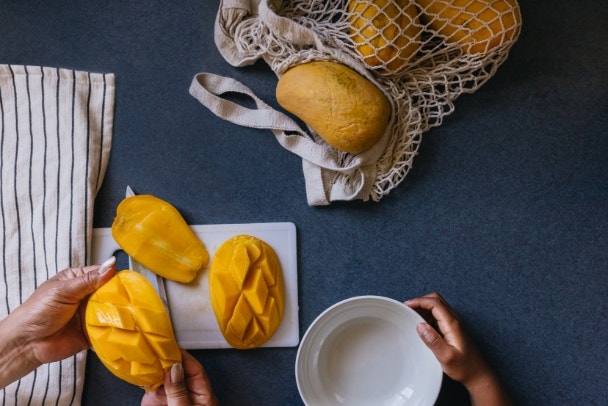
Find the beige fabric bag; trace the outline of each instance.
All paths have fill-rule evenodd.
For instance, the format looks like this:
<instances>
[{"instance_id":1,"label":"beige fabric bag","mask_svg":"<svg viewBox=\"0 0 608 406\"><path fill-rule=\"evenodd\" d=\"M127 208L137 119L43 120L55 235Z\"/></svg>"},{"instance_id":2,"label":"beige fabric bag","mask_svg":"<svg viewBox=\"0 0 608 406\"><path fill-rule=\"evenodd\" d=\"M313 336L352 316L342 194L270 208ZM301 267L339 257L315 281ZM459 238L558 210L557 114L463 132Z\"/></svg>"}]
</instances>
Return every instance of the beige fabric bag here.
<instances>
[{"instance_id":1,"label":"beige fabric bag","mask_svg":"<svg viewBox=\"0 0 608 406\"><path fill-rule=\"evenodd\" d=\"M443 118L454 110L454 101L460 94L474 92L493 75L506 58L521 29L520 9L515 0L263 0L221 0L214 31L216 45L227 62L236 67L242 67L263 59L279 77L291 67L314 60L328 60L343 63L361 74L379 87L392 103L392 117L385 135L372 149L357 155L337 151L319 138L310 128L303 129L288 115L271 107L258 98L248 87L230 78L205 72L195 75L189 92L218 117L242 126L271 129L281 146L302 157L308 203L312 205L326 205L333 201L358 199L378 201L400 183L410 170L424 132L442 123ZM221 96L229 92L241 93L254 99L258 108L249 109L232 102Z\"/></svg>"},{"instance_id":2,"label":"beige fabric bag","mask_svg":"<svg viewBox=\"0 0 608 406\"><path fill-rule=\"evenodd\" d=\"M0 225L3 235L0 241L0 320L27 299L39 285L64 268L87 265L91 257L90 251L95 197L101 186L109 158L112 136L114 104L114 75L32 66L0 65ZM0 404L13 405L80 405L85 373L86 351L62 361L44 365L22 379L0 390Z\"/></svg>"}]
</instances>

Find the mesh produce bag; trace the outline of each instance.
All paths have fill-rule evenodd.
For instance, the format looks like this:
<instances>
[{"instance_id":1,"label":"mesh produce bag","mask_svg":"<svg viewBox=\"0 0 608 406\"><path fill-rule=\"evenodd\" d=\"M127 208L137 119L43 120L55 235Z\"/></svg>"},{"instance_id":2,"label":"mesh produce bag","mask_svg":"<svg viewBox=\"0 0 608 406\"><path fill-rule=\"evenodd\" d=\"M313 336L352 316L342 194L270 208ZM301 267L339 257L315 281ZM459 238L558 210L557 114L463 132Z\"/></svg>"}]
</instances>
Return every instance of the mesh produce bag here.
<instances>
[{"instance_id":1,"label":"mesh produce bag","mask_svg":"<svg viewBox=\"0 0 608 406\"><path fill-rule=\"evenodd\" d=\"M370 150L355 154L337 150L325 142L310 128L302 128L288 114L274 109L255 96L248 87L230 78L208 73L199 73L194 77L190 90L191 94L219 117L240 125L271 130L281 145L302 158L308 203L312 205L326 205L333 201L357 199L379 201L403 180L411 168L424 132L442 123L443 118L454 110L454 100L461 94L474 92L490 78L505 60L521 29L521 17L517 0L301 0L221 0L215 27L215 43L226 61L235 67L246 66L262 58L280 78L290 68L312 61L333 61L349 67L377 86L390 101L391 117L384 135ZM248 95L256 101L257 109L244 108L222 97L227 92L236 92Z\"/></svg>"}]
</instances>

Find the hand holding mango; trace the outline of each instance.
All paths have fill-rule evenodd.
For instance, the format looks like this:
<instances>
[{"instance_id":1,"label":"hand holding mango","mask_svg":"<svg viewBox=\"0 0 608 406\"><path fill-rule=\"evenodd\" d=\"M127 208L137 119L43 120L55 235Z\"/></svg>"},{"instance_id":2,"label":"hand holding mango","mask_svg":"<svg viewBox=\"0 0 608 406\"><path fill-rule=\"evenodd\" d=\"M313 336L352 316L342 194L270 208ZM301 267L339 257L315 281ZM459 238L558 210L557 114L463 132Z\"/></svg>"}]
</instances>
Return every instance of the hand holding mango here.
<instances>
[{"instance_id":1,"label":"hand holding mango","mask_svg":"<svg viewBox=\"0 0 608 406\"><path fill-rule=\"evenodd\" d=\"M116 274L113 278L91 295L86 308L86 327L91 344L102 362L114 375L147 391L156 390L163 382L165 372L175 364L181 362L181 353L176 341L169 316L160 298L151 283L143 276L131 270L125 270Z\"/></svg>"},{"instance_id":2,"label":"hand holding mango","mask_svg":"<svg viewBox=\"0 0 608 406\"><path fill-rule=\"evenodd\" d=\"M92 345L104 365L116 376L149 392L154 391L162 385L166 373L172 366L181 363L181 355L169 316L155 289L145 277L129 269L120 272L91 296L86 309L86 328ZM252 236L241 235L228 240L217 250L209 275L211 299L220 330L230 345L236 348L252 348L264 344L275 332L280 324L284 309L284 291L281 266L274 250L266 243ZM118 207L112 230L115 240L128 254L152 271L164 277L183 283L189 282L206 267L209 257L206 248L175 208L171 204L151 195L137 195L123 199Z\"/></svg>"},{"instance_id":3,"label":"hand holding mango","mask_svg":"<svg viewBox=\"0 0 608 406\"><path fill-rule=\"evenodd\" d=\"M24 376L43 364L62 360L89 348L84 321L84 314L87 297L114 276L115 270L113 258L101 266L73 267L61 271L40 285L24 303L13 310L7 317L0 321L0 389Z\"/></svg>"}]
</instances>

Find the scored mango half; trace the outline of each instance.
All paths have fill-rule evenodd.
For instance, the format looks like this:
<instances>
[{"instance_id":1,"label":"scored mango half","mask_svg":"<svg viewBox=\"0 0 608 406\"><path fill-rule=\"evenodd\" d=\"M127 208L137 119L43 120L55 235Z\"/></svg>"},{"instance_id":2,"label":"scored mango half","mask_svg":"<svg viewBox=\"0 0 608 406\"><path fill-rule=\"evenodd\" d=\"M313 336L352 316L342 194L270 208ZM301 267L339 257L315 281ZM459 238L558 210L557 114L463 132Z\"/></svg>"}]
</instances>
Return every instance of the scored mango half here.
<instances>
[{"instance_id":1,"label":"scored mango half","mask_svg":"<svg viewBox=\"0 0 608 406\"><path fill-rule=\"evenodd\" d=\"M255 348L263 344L271 338L278 328L283 317L285 304L285 295L282 269L278 258L273 248L265 242L253 236L247 235L238 235L224 242L215 253L209 272L210 296L213 309L221 332L228 343L234 348L243 349Z\"/></svg>"},{"instance_id":2,"label":"scored mango half","mask_svg":"<svg viewBox=\"0 0 608 406\"><path fill-rule=\"evenodd\" d=\"M173 330L169 316L160 298L151 284L145 277L131 270L124 270L119 272L110 280L90 296L85 310L85 326L92 346L102 363L116 376L147 391L155 390L163 383L164 373L176 363L181 362L181 354Z\"/></svg>"},{"instance_id":3,"label":"scored mango half","mask_svg":"<svg viewBox=\"0 0 608 406\"><path fill-rule=\"evenodd\" d=\"M112 225L112 234L114 239L125 252L142 265L162 277L182 283L190 283L200 271L207 266L209 259L208 251L203 243L192 230L176 208L169 203L157 197L150 195L135 195L124 199L118 206L115 218Z\"/></svg>"}]
</instances>

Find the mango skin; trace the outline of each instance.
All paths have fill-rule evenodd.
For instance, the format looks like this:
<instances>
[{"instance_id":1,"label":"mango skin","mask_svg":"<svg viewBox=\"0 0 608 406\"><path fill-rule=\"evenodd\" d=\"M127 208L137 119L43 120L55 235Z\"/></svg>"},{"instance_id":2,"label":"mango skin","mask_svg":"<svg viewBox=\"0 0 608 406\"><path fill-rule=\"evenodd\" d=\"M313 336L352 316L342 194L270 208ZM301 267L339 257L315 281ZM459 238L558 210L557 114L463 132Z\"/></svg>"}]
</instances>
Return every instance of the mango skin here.
<instances>
[{"instance_id":1,"label":"mango skin","mask_svg":"<svg viewBox=\"0 0 608 406\"><path fill-rule=\"evenodd\" d=\"M176 208L166 201L151 195L135 195L124 199L118 206L116 216L112 225L112 234L114 239L123 250L138 262L155 273L165 278L182 283L190 283L200 271L207 266L209 259L209 254L202 242L188 225Z\"/></svg>"},{"instance_id":2,"label":"mango skin","mask_svg":"<svg viewBox=\"0 0 608 406\"><path fill-rule=\"evenodd\" d=\"M181 362L181 353L175 338L170 318L160 298L148 280L140 274L130 270L124 270L119 272L110 280L90 296L85 311L85 328L92 346L102 363L118 378L149 391L156 390L163 382L165 373L173 364Z\"/></svg>"},{"instance_id":3,"label":"mango skin","mask_svg":"<svg viewBox=\"0 0 608 406\"><path fill-rule=\"evenodd\" d=\"M412 0L350 0L348 3L350 34L356 50L361 57L363 62L370 68L384 74L397 74L406 69L413 61L421 45L421 27L416 6Z\"/></svg>"},{"instance_id":4,"label":"mango skin","mask_svg":"<svg viewBox=\"0 0 608 406\"><path fill-rule=\"evenodd\" d=\"M465 52L472 55L477 54L488 54L501 47L515 40L521 28L522 21L520 9L517 0L416 0L420 7L425 20L431 29L441 36L449 43L459 44Z\"/></svg>"},{"instance_id":5,"label":"mango skin","mask_svg":"<svg viewBox=\"0 0 608 406\"><path fill-rule=\"evenodd\" d=\"M391 107L387 98L374 84L358 73L342 64L326 61L316 61L298 65L288 70L280 77L276 89L276 98L281 107L298 117L330 145L340 151L356 154L366 151L376 144L385 133L391 112Z\"/></svg>"},{"instance_id":6,"label":"mango skin","mask_svg":"<svg viewBox=\"0 0 608 406\"><path fill-rule=\"evenodd\" d=\"M262 240L250 235L237 235L224 242L215 253L209 272L210 296L213 309L221 332L228 343L234 348L247 349L258 347L270 339L279 327L284 313L285 301L284 284L281 265L273 248Z\"/></svg>"}]
</instances>

